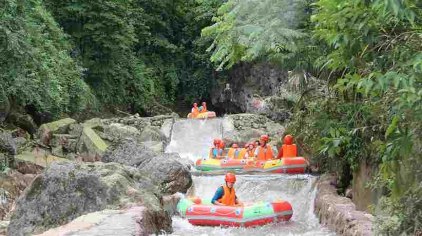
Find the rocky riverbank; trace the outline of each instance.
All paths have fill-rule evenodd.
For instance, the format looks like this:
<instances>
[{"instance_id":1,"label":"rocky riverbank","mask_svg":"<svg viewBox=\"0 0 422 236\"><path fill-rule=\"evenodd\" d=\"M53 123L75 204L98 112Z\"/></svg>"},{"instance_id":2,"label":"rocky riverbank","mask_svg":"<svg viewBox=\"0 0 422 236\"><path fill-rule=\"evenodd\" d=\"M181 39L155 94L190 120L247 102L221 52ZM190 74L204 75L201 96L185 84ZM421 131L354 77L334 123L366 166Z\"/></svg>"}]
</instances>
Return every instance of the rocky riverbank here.
<instances>
[{"instance_id":1,"label":"rocky riverbank","mask_svg":"<svg viewBox=\"0 0 422 236\"><path fill-rule=\"evenodd\" d=\"M356 210L356 206L350 198L339 196L335 187L336 177L325 175L320 177L317 183L317 194L315 200L315 213L319 218L321 223L340 235L351 236L368 236L373 235L372 222L373 224L373 217L371 214L361 211Z\"/></svg>"}]
</instances>

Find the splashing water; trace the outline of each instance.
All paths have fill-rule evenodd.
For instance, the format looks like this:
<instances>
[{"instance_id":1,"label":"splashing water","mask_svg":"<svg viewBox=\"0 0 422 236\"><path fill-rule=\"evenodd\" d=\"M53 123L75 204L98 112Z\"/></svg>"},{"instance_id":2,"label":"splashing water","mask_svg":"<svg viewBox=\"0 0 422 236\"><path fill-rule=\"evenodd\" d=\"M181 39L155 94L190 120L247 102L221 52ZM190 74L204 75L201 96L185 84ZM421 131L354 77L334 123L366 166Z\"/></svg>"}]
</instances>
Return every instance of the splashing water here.
<instances>
[{"instance_id":1,"label":"splashing water","mask_svg":"<svg viewBox=\"0 0 422 236\"><path fill-rule=\"evenodd\" d=\"M192 226L188 221L177 216L173 216L173 227L174 231L173 235L252 235L327 235L336 235L321 226L313 212L314 206L314 200L316 192L314 187L315 177L304 175L286 176L288 175L238 175L235 187L237 195L240 200L245 202L268 201L273 201L277 199L282 199L291 203L293 208L293 218L288 222L283 222L252 228L216 227ZM224 181L224 176L196 176L194 179L194 188L195 195L205 198L211 198L216 190Z\"/></svg>"},{"instance_id":2,"label":"splashing water","mask_svg":"<svg viewBox=\"0 0 422 236\"><path fill-rule=\"evenodd\" d=\"M174 152L178 153L183 158L188 159L194 162L200 158L208 157L210 148L211 148L214 138L222 138L223 123L226 121L220 117L215 119L205 120L190 119L186 120L180 120L176 122L173 126L170 144L166 147L166 152Z\"/></svg>"},{"instance_id":3,"label":"splashing water","mask_svg":"<svg viewBox=\"0 0 422 236\"><path fill-rule=\"evenodd\" d=\"M282 222L253 228L215 227L193 226L187 220L177 216L173 217L173 235L190 235L194 236L201 235L240 235L244 236L267 235L334 235L336 234L321 226L313 211L316 192L314 187L315 177L306 175L258 174L260 175L249 174L251 175L238 175L235 186L237 195L241 201L245 202L268 201L273 201L278 199L282 199L290 202L293 208L293 216L289 222ZM224 130L230 129L227 119L221 118L209 120L181 120L176 122L173 127L171 141L165 152L177 152L183 158L194 161L199 158L207 157L211 145L214 138L221 138ZM201 172L194 172L192 192L197 196L204 198L212 198L217 188L224 183L224 172L220 175L201 174Z\"/></svg>"}]
</instances>

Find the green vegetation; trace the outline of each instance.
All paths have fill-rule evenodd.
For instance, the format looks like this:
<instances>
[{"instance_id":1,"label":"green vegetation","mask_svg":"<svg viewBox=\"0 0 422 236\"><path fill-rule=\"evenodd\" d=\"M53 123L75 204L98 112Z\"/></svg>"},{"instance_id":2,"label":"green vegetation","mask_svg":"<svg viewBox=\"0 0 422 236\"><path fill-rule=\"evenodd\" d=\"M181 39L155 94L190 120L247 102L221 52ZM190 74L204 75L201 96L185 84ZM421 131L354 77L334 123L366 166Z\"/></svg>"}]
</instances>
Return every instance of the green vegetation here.
<instances>
[{"instance_id":1,"label":"green vegetation","mask_svg":"<svg viewBox=\"0 0 422 236\"><path fill-rule=\"evenodd\" d=\"M221 5L222 1L202 1L198 0L158 1L135 0L125 1L112 0L102 1L80 1L34 0L26 1L7 0L0 2L0 65L1 77L0 92L3 106L10 102L12 107L32 106L39 112L49 112L55 116L84 111L113 111L117 109L132 113L137 112L148 115L152 107L175 105L177 100L190 103L194 99L207 98L215 76L207 53L208 41L200 38L201 29L209 25L216 9Z\"/></svg>"}]
</instances>

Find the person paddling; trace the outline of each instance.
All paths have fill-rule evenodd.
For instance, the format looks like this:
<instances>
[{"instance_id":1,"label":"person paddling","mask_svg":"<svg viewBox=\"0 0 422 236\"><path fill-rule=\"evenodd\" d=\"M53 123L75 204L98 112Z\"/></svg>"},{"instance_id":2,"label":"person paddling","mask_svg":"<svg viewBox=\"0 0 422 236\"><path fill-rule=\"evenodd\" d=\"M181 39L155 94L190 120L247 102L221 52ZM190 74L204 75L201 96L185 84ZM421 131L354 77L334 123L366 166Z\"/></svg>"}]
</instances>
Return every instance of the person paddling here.
<instances>
[{"instance_id":1,"label":"person paddling","mask_svg":"<svg viewBox=\"0 0 422 236\"><path fill-rule=\"evenodd\" d=\"M227 173L225 176L225 185L219 187L214 195L211 202L216 205L227 206L241 206L242 204L238 199L236 195L234 187L234 183L236 182L236 176L232 173Z\"/></svg>"}]
</instances>

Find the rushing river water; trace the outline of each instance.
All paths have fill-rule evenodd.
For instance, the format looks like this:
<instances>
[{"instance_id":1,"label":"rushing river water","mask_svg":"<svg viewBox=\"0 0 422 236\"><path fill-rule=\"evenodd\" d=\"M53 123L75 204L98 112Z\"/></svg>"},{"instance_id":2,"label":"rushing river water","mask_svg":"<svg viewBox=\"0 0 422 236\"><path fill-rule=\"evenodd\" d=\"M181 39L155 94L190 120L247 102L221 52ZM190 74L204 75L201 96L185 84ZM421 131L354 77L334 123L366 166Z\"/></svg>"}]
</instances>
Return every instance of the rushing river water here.
<instances>
[{"instance_id":1,"label":"rushing river water","mask_svg":"<svg viewBox=\"0 0 422 236\"><path fill-rule=\"evenodd\" d=\"M223 235L227 236L232 235L309 235L335 235L335 234L319 224L318 220L313 212L314 206L314 200L316 192L314 185L316 178L310 175L297 175L263 174L257 175L253 174L237 175L237 181L235 185L237 195L241 201L247 202L266 201L272 201L278 199L282 199L291 203L293 208L293 216L289 222L283 222L252 228L218 227L193 226L187 220L177 216L173 216L173 227L174 231L172 235ZM212 142L213 138L222 136L223 129L226 125L224 119L216 119L207 121L187 120L177 121L173 126L171 142L167 148L167 152L176 152L180 154L182 158L186 158L193 161L200 157L207 156L209 148ZM204 198L211 198L218 187L225 182L223 173L214 175L210 174L204 174L194 171L192 192L197 196Z\"/></svg>"}]
</instances>

